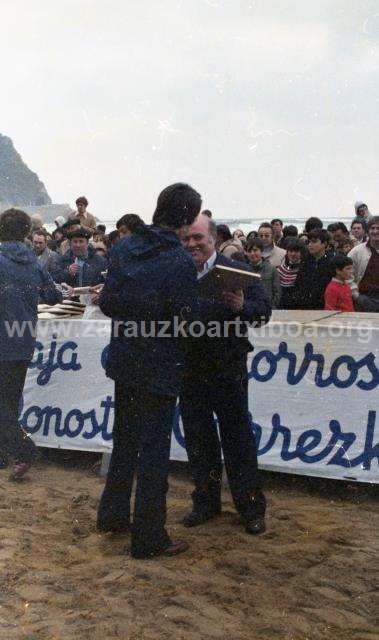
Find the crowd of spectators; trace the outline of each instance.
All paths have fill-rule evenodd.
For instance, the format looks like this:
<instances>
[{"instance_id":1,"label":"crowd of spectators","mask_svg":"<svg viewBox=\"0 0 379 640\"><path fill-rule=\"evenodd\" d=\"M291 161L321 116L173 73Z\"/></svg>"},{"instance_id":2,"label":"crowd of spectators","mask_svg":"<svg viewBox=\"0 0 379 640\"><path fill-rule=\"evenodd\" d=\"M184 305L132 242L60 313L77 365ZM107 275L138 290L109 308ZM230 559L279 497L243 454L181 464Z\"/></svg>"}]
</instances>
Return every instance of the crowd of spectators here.
<instances>
[{"instance_id":1,"label":"crowd of spectators","mask_svg":"<svg viewBox=\"0 0 379 640\"><path fill-rule=\"evenodd\" d=\"M294 225L285 226L280 218L261 223L257 230L253 230L246 235L240 228L233 231L225 224L217 225L217 251L228 258L249 264L252 270L259 274L267 297L273 309L333 309L341 311L379 311L379 217L371 214L365 202L356 202L355 213L349 228L342 222L331 223L325 229L322 219L310 216L301 230ZM41 264L52 276L56 283L66 283L71 286L93 286L103 282L106 270L109 250L121 239L131 234L142 221L137 214L131 213L123 215L116 224L116 229L107 234L105 225L97 223L96 218L87 210L88 200L83 196L76 200L77 210L69 215L67 220L60 216L55 220L56 228L51 234L44 228L42 219L38 215L32 216L32 229L28 240L36 253ZM205 214L212 218L212 213L206 209Z\"/></svg>"},{"instance_id":2,"label":"crowd of spectators","mask_svg":"<svg viewBox=\"0 0 379 640\"><path fill-rule=\"evenodd\" d=\"M294 225L284 226L282 220L276 219L260 224L259 228L245 235L240 228L232 232L226 224L218 225L217 248L220 253L237 261L248 263L253 271L260 274L263 287L273 309L326 309L340 311L356 311L379 312L379 216L372 215L365 203L359 202L355 204L355 214L349 230L343 222L332 223L325 228L322 220L316 217L309 218L301 231Z\"/></svg>"}]
</instances>

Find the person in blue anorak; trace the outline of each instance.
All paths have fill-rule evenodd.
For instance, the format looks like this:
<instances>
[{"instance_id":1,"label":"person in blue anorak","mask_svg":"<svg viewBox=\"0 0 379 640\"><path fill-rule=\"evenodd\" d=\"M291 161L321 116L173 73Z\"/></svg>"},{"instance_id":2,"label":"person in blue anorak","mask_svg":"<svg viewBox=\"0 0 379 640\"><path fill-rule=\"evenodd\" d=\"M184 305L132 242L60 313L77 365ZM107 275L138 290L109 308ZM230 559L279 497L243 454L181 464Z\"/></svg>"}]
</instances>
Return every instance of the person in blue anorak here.
<instances>
[{"instance_id":1,"label":"person in blue anorak","mask_svg":"<svg viewBox=\"0 0 379 640\"><path fill-rule=\"evenodd\" d=\"M55 304L62 301L62 295L57 289L51 277L38 260L34 252L23 242L31 230L31 221L29 216L21 210L9 209L0 216L0 452L4 458L11 457L15 462L9 479L20 480L30 468L37 449L33 442L22 429L18 421L19 406L22 396L28 365L33 355L36 338L38 299L48 304Z\"/></svg>"}]
</instances>

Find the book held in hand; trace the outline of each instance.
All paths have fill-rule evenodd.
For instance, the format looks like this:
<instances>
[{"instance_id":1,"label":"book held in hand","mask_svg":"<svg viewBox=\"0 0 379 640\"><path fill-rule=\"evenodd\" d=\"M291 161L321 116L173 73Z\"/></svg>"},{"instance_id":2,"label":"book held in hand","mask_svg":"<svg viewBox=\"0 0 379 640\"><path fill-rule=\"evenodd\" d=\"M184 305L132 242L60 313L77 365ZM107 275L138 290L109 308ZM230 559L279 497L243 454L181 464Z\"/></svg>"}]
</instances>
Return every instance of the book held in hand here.
<instances>
[{"instance_id":1,"label":"book held in hand","mask_svg":"<svg viewBox=\"0 0 379 640\"><path fill-rule=\"evenodd\" d=\"M198 280L199 290L202 296L213 298L221 298L224 292L233 292L241 290L244 291L249 287L256 278L260 278L261 275L242 269L217 264Z\"/></svg>"}]
</instances>

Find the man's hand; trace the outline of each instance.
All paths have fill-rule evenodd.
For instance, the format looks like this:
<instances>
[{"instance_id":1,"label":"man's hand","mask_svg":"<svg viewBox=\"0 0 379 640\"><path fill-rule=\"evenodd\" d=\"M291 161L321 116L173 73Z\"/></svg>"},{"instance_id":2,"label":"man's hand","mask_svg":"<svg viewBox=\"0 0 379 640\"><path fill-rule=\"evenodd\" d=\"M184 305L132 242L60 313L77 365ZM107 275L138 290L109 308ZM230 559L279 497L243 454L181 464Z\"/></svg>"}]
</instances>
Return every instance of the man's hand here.
<instances>
[{"instance_id":1,"label":"man's hand","mask_svg":"<svg viewBox=\"0 0 379 640\"><path fill-rule=\"evenodd\" d=\"M75 276L79 268L79 265L76 263L72 263L68 268L68 270L71 276Z\"/></svg>"},{"instance_id":2,"label":"man's hand","mask_svg":"<svg viewBox=\"0 0 379 640\"><path fill-rule=\"evenodd\" d=\"M100 294L104 286L104 284L99 284L90 288L91 300L92 304L97 305L98 305L99 301Z\"/></svg>"},{"instance_id":3,"label":"man's hand","mask_svg":"<svg viewBox=\"0 0 379 640\"><path fill-rule=\"evenodd\" d=\"M223 292L223 299L224 303L228 306L235 312L240 312L244 305L244 294L242 290L240 290L233 292Z\"/></svg>"}]
</instances>

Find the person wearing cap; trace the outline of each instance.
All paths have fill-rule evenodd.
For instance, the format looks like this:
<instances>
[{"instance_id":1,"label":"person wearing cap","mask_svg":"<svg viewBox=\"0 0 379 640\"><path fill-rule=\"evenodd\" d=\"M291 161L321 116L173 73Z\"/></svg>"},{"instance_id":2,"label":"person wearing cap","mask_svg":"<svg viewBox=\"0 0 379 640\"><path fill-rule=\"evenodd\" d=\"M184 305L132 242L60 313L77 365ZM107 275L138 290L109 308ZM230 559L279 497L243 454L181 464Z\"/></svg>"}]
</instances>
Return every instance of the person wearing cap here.
<instances>
[{"instance_id":1,"label":"person wearing cap","mask_svg":"<svg viewBox=\"0 0 379 640\"><path fill-rule=\"evenodd\" d=\"M171 539L165 528L171 434L176 402L184 375L187 339L175 337L175 320L184 321L192 319L197 307L197 276L193 260L182 248L178 235L182 227L193 222L201 208L201 197L189 184L177 183L166 188L159 195L152 225L148 226L141 221L130 236L122 239L112 248L107 279L99 300L100 310L112 319L113 323L105 374L115 381L115 417L113 429L113 450L105 488L99 506L97 525L99 530L105 532L119 532L132 531L131 555L136 558L147 558L159 555L175 555L187 549L188 545L183 541ZM134 475L136 475L136 490L132 528L130 524L130 504ZM163 321L168 322L167 333L163 336L153 329Z\"/></svg>"},{"instance_id":2,"label":"person wearing cap","mask_svg":"<svg viewBox=\"0 0 379 640\"><path fill-rule=\"evenodd\" d=\"M56 283L65 283L73 287L94 286L104 282L103 272L107 270L107 259L97 254L95 250L89 243L90 234L89 230L82 227L68 233L68 239L70 243L70 249L64 255L60 256L51 269L51 275Z\"/></svg>"},{"instance_id":3,"label":"person wearing cap","mask_svg":"<svg viewBox=\"0 0 379 640\"><path fill-rule=\"evenodd\" d=\"M59 249L59 254L64 255L70 248L70 242L68 236L71 232L80 228L81 226L79 218L73 218L66 221L59 230L64 234L65 239L60 242Z\"/></svg>"},{"instance_id":4,"label":"person wearing cap","mask_svg":"<svg viewBox=\"0 0 379 640\"><path fill-rule=\"evenodd\" d=\"M66 221L66 218L63 216L57 216L54 220L57 230L58 229L64 225Z\"/></svg>"},{"instance_id":5,"label":"person wearing cap","mask_svg":"<svg viewBox=\"0 0 379 640\"><path fill-rule=\"evenodd\" d=\"M95 218L92 214L87 211L88 204L89 204L87 199L84 195L76 199L77 211L69 214L68 219L78 218L82 227L88 228L93 231L95 231L97 226L97 222Z\"/></svg>"}]
</instances>

